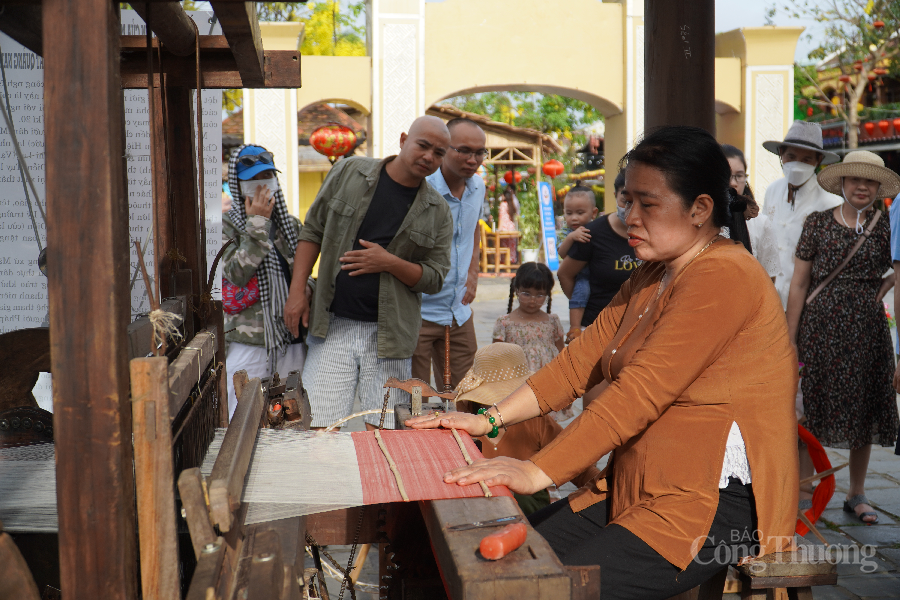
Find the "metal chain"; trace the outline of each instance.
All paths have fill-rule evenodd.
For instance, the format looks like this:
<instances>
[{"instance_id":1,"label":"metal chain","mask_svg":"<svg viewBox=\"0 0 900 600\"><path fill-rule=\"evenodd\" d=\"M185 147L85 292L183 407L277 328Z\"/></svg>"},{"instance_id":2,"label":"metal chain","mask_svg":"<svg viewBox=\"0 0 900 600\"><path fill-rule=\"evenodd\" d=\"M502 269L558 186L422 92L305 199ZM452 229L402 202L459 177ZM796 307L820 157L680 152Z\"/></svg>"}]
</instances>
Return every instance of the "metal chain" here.
<instances>
[{"instance_id":1,"label":"metal chain","mask_svg":"<svg viewBox=\"0 0 900 600\"><path fill-rule=\"evenodd\" d=\"M347 573L341 565L321 546L315 540L308 532L305 537L308 545L316 547L321 554L325 556L336 570L346 577L348 577Z\"/></svg>"}]
</instances>

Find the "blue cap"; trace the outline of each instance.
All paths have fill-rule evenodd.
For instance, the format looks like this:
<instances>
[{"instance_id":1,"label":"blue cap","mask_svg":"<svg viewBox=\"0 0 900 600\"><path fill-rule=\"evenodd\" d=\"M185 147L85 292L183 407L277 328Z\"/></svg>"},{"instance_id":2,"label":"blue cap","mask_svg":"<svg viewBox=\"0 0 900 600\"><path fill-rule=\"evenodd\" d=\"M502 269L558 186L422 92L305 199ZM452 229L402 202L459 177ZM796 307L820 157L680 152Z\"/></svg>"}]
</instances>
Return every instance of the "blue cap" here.
<instances>
[{"instance_id":1,"label":"blue cap","mask_svg":"<svg viewBox=\"0 0 900 600\"><path fill-rule=\"evenodd\" d=\"M236 161L236 175L239 180L249 180L257 174L266 170L278 171L275 167L273 163L265 163L260 161L251 166L243 165L240 161ZM253 145L249 145L240 151L237 157L248 156L246 155L254 156L267 151L264 147Z\"/></svg>"}]
</instances>

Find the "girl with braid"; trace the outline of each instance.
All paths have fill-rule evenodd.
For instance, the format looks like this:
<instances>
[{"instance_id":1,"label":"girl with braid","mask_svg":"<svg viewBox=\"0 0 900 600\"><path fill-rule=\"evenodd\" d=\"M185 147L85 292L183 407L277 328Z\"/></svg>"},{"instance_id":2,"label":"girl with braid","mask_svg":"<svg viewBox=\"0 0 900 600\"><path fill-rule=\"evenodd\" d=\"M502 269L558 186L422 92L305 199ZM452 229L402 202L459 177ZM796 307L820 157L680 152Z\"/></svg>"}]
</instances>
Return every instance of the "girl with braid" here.
<instances>
[{"instance_id":1,"label":"girl with braid","mask_svg":"<svg viewBox=\"0 0 900 600\"><path fill-rule=\"evenodd\" d=\"M551 361L564 347L564 333L559 317L551 312L551 295L555 282L553 275L549 268L542 263L528 262L520 266L515 277L511 280L508 314L501 317L496 321L493 332L493 342L505 342L519 345L524 350L529 369L535 372ZM553 414L557 420L567 420L571 414ZM519 306L513 311L513 296L518 298ZM546 300L546 314L541 310Z\"/></svg>"}]
</instances>

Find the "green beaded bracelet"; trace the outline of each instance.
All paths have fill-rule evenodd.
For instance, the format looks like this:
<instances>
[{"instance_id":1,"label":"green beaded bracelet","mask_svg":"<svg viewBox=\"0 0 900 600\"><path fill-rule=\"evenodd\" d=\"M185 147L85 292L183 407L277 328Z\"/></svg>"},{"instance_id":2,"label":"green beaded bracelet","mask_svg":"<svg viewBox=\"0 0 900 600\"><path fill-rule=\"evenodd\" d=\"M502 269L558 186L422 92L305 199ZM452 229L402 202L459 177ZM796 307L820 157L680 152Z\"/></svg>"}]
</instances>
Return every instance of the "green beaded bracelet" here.
<instances>
[{"instance_id":1,"label":"green beaded bracelet","mask_svg":"<svg viewBox=\"0 0 900 600\"><path fill-rule=\"evenodd\" d=\"M477 411L479 415L485 415L487 418L492 428L488 434L487 432L487 437L492 438L497 437L499 433L499 429L496 425L496 419L489 414L485 408L481 408Z\"/></svg>"}]
</instances>

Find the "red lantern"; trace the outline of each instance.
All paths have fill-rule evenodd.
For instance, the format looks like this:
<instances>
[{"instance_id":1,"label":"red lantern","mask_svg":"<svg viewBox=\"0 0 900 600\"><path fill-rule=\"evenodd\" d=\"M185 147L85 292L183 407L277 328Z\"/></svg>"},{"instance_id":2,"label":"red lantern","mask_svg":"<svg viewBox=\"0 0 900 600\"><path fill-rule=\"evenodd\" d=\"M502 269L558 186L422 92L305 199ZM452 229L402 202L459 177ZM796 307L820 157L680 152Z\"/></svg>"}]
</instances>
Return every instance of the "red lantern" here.
<instances>
[{"instance_id":1,"label":"red lantern","mask_svg":"<svg viewBox=\"0 0 900 600\"><path fill-rule=\"evenodd\" d=\"M892 123L896 134L900 135L900 118L895 118Z\"/></svg>"},{"instance_id":2,"label":"red lantern","mask_svg":"<svg viewBox=\"0 0 900 600\"><path fill-rule=\"evenodd\" d=\"M883 134L886 134L890 125L890 123L886 120L882 120L880 121L879 121L878 125L881 130Z\"/></svg>"},{"instance_id":3,"label":"red lantern","mask_svg":"<svg viewBox=\"0 0 900 600\"><path fill-rule=\"evenodd\" d=\"M564 172L564 165L559 161L554 159L544 163L542 169L543 173L550 178L554 178L560 175Z\"/></svg>"},{"instance_id":4,"label":"red lantern","mask_svg":"<svg viewBox=\"0 0 900 600\"><path fill-rule=\"evenodd\" d=\"M839 76L839 80L846 83L851 81L851 77L848 75L844 74L844 75Z\"/></svg>"},{"instance_id":5,"label":"red lantern","mask_svg":"<svg viewBox=\"0 0 900 600\"><path fill-rule=\"evenodd\" d=\"M511 184L513 181L513 171L507 171L504 175L504 179L507 184ZM521 172L515 172L515 182L518 183L522 180L523 176Z\"/></svg>"},{"instance_id":6,"label":"red lantern","mask_svg":"<svg viewBox=\"0 0 900 600\"><path fill-rule=\"evenodd\" d=\"M858 61L853 64L853 68L857 71L861 71L862 69L862 61Z\"/></svg>"},{"instance_id":7,"label":"red lantern","mask_svg":"<svg viewBox=\"0 0 900 600\"><path fill-rule=\"evenodd\" d=\"M807 110L807 116L812 116L814 112L813 108L811 107L810 106Z\"/></svg>"},{"instance_id":8,"label":"red lantern","mask_svg":"<svg viewBox=\"0 0 900 600\"><path fill-rule=\"evenodd\" d=\"M882 29L885 25L886 24L882 21L878 20L873 22L873 26L877 29Z\"/></svg>"},{"instance_id":9,"label":"red lantern","mask_svg":"<svg viewBox=\"0 0 900 600\"><path fill-rule=\"evenodd\" d=\"M868 122L864 123L864 128L868 135L870 135L870 136L874 133L875 129L875 123L873 122Z\"/></svg>"},{"instance_id":10,"label":"red lantern","mask_svg":"<svg viewBox=\"0 0 900 600\"><path fill-rule=\"evenodd\" d=\"M335 123L329 123L316 129L310 134L309 139L310 145L318 152L326 156L332 163L336 162L337 158L345 155L355 147L357 139L356 134L348 127Z\"/></svg>"},{"instance_id":11,"label":"red lantern","mask_svg":"<svg viewBox=\"0 0 900 600\"><path fill-rule=\"evenodd\" d=\"M876 68L872 71L877 75L882 76L887 74L888 70L884 68Z\"/></svg>"},{"instance_id":12,"label":"red lantern","mask_svg":"<svg viewBox=\"0 0 900 600\"><path fill-rule=\"evenodd\" d=\"M877 75L873 72L869 72L867 75L867 79L870 81L874 81L877 77Z\"/></svg>"}]
</instances>

